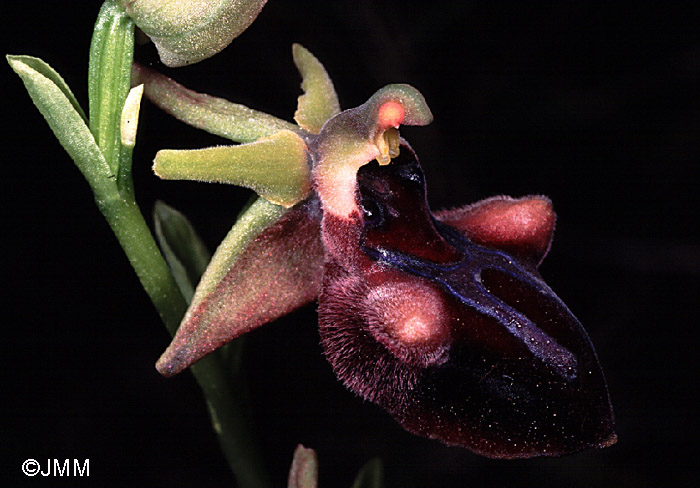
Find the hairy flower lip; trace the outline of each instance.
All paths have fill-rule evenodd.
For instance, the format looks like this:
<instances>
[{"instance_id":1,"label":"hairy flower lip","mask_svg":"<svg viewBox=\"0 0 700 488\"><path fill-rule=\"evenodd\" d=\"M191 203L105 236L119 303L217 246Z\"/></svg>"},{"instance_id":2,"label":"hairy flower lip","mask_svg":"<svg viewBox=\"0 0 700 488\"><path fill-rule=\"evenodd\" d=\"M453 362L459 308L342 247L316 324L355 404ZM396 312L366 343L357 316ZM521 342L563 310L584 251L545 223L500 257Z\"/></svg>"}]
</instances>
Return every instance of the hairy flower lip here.
<instances>
[{"instance_id":1,"label":"hairy flower lip","mask_svg":"<svg viewBox=\"0 0 700 488\"><path fill-rule=\"evenodd\" d=\"M368 164L358 172L358 197L380 218L363 218L363 214L344 221L323 211L322 235L326 256L323 287L319 299L319 325L324 351L334 371L351 391L387 410L407 431L448 444L464 447L487 457L508 459L563 455L592 447L605 447L615 442L614 419L603 371L586 333L579 321L538 275L536 267L552 236L554 212L545 198L487 200L446 215L455 227L442 222L428 207L422 170L417 158L411 162L407 148L391 165ZM446 260L448 250L435 247L441 237L459 258ZM429 302L440 299L444 319L431 321L442 314ZM514 248L523 261L506 251ZM402 281L411 284L409 289L400 290ZM474 243L483 240L489 247ZM426 231L431 227L439 236Z\"/></svg>"}]
</instances>

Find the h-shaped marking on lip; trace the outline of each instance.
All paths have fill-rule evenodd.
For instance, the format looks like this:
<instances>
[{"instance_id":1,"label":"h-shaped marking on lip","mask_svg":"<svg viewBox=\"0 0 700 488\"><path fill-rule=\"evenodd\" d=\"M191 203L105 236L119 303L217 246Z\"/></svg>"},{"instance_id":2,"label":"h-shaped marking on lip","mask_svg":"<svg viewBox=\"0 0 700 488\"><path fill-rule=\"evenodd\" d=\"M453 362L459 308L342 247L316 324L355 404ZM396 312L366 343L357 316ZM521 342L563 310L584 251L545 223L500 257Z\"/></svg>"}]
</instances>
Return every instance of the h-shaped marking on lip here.
<instances>
[{"instance_id":1,"label":"h-shaped marking on lip","mask_svg":"<svg viewBox=\"0 0 700 488\"><path fill-rule=\"evenodd\" d=\"M573 381L577 376L577 361L573 354L540 328L528 317L489 292L481 282L482 270L491 269L505 273L532 287L538 292L555 301L573 317L569 310L546 284L542 280L526 270L505 252L484 248L454 234L440 225L448 242L464 253L464 258L457 262L445 265L418 260L404 254L390 251L385 249L362 246L364 252L377 261L381 261L417 276L427 278L441 285L464 304L484 315L494 318L512 334L520 339L533 354L555 370L565 381Z\"/></svg>"}]
</instances>

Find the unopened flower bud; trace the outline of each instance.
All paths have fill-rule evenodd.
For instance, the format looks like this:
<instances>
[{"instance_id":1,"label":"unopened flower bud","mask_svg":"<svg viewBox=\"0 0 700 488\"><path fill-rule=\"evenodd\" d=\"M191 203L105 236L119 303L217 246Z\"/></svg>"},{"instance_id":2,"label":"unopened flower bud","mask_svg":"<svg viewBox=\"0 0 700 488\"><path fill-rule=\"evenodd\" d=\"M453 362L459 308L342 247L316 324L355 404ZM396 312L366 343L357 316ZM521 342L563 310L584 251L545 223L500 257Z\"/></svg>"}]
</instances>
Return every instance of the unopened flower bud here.
<instances>
[{"instance_id":1,"label":"unopened flower bud","mask_svg":"<svg viewBox=\"0 0 700 488\"><path fill-rule=\"evenodd\" d=\"M167 66L176 67L192 64L212 56L225 48L232 40L243 32L256 18L267 0L119 0L134 22L155 44L162 62Z\"/></svg>"}]
</instances>

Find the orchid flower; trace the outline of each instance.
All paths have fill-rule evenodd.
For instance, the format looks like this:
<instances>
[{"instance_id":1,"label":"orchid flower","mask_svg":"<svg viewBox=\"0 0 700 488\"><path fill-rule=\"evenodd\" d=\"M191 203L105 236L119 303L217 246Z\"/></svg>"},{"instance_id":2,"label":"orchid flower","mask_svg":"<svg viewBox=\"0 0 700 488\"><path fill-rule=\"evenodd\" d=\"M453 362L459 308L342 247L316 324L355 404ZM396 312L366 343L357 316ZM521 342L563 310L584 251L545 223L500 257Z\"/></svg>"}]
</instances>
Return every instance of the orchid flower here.
<instances>
[{"instance_id":1,"label":"orchid flower","mask_svg":"<svg viewBox=\"0 0 700 488\"><path fill-rule=\"evenodd\" d=\"M605 447L616 442L612 409L603 372L589 338L577 319L544 281L536 269L550 248L556 218L550 201L543 196L495 197L453 210L432 213L428 205L423 172L412 147L398 134L400 125L427 125L433 117L422 95L410 85L390 85L378 91L359 107L341 111L331 80L320 62L302 46L293 46L294 60L302 75L304 95L300 96L293 124L243 106L188 90L162 75L136 65L131 83L145 85L145 96L180 120L241 144L193 150L164 150L156 154L154 172L163 178L225 182L252 188L260 196L241 216L213 256L174 339L155 367L165 376L175 375L222 345L311 301L318 300L320 336L324 352L337 376L355 394L384 408L408 431L492 457L509 458L562 455L590 447Z\"/></svg>"}]
</instances>

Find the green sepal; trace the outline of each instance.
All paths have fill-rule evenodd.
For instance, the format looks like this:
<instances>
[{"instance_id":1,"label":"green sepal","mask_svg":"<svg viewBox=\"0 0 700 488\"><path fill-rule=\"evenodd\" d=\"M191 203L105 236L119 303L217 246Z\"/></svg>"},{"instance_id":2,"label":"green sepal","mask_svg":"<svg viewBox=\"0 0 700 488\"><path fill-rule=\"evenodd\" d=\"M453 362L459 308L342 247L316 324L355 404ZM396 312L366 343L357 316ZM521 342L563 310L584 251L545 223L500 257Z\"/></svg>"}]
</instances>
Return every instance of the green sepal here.
<instances>
[{"instance_id":1,"label":"green sepal","mask_svg":"<svg viewBox=\"0 0 700 488\"><path fill-rule=\"evenodd\" d=\"M37 58L9 55L7 59L11 67L21 78L32 100L57 138L91 186L98 200L117 195L117 190L114 174L107 163L86 123L85 116L76 106L75 98L63 81L49 65Z\"/></svg>"},{"instance_id":2,"label":"green sepal","mask_svg":"<svg viewBox=\"0 0 700 488\"><path fill-rule=\"evenodd\" d=\"M134 41L134 25L123 9L113 0L106 0L98 15L90 48L88 76L88 91L90 122L90 129L113 173L119 172L121 148L122 150L120 129L122 108L130 88L130 78Z\"/></svg>"},{"instance_id":3,"label":"green sepal","mask_svg":"<svg viewBox=\"0 0 700 488\"><path fill-rule=\"evenodd\" d=\"M294 44L292 48L294 62L302 77L302 88L305 93L298 98L297 110L294 115L294 119L300 127L314 134L318 133L325 122L340 112L340 105L333 84L324 67L309 51L299 44Z\"/></svg>"},{"instance_id":4,"label":"green sepal","mask_svg":"<svg viewBox=\"0 0 700 488\"><path fill-rule=\"evenodd\" d=\"M380 458L373 458L362 467L358 473L352 486L352 488L382 488L384 485L384 474L383 463Z\"/></svg>"},{"instance_id":5,"label":"green sepal","mask_svg":"<svg viewBox=\"0 0 700 488\"><path fill-rule=\"evenodd\" d=\"M206 271L203 276L192 304L195 305L216 287L236 261L247 245L265 229L279 220L287 211L284 207L272 204L263 199L259 198L253 202L245 213L239 216L234 225L217 249Z\"/></svg>"},{"instance_id":6,"label":"green sepal","mask_svg":"<svg viewBox=\"0 0 700 488\"><path fill-rule=\"evenodd\" d=\"M178 350L186 347L189 339L181 344L176 342L177 336L185 331L184 325L197 318L195 312L214 292L249 244L268 227L278 221L288 211L283 207L272 204L261 198L257 198L236 220L235 224L220 244L209 263L196 288L188 309L181 323L174 340L158 361L155 368L165 376L171 376L178 373L200 358L204 356L190 352L184 354Z\"/></svg>"},{"instance_id":7,"label":"green sepal","mask_svg":"<svg viewBox=\"0 0 700 488\"><path fill-rule=\"evenodd\" d=\"M238 220L217 249L195 292L192 302L171 344L158 361L156 367L161 374L168 376L176 374L228 342L315 299L319 294L323 265L323 250L320 237L320 223L313 216L312 202L304 202L288 210L259 197Z\"/></svg>"},{"instance_id":8,"label":"green sepal","mask_svg":"<svg viewBox=\"0 0 700 488\"><path fill-rule=\"evenodd\" d=\"M196 286L205 270L211 258L210 254L190 222L183 214L161 201L156 201L154 208L155 233L164 256L185 299L190 303Z\"/></svg>"},{"instance_id":9,"label":"green sepal","mask_svg":"<svg viewBox=\"0 0 700 488\"><path fill-rule=\"evenodd\" d=\"M221 146L195 150L162 150L157 153L153 167L155 174L164 179L192 180L233 184L253 189L262 197L275 204L291 207L308 196L311 186L310 166L306 143L292 131L283 130L274 134L251 143L234 146Z\"/></svg>"},{"instance_id":10,"label":"green sepal","mask_svg":"<svg viewBox=\"0 0 700 488\"><path fill-rule=\"evenodd\" d=\"M155 71L134 63L132 71L132 85L144 84L146 98L166 112L183 122L194 127L239 143L252 142L260 138L269 136L281 130L288 130L301 133L301 129L295 125L273 116L224 99L207 95L188 89L169 78Z\"/></svg>"},{"instance_id":11,"label":"green sepal","mask_svg":"<svg viewBox=\"0 0 700 488\"><path fill-rule=\"evenodd\" d=\"M316 454L314 450L299 444L295 450L292 463L288 477L288 488L317 488L318 467L318 463Z\"/></svg>"}]
</instances>

